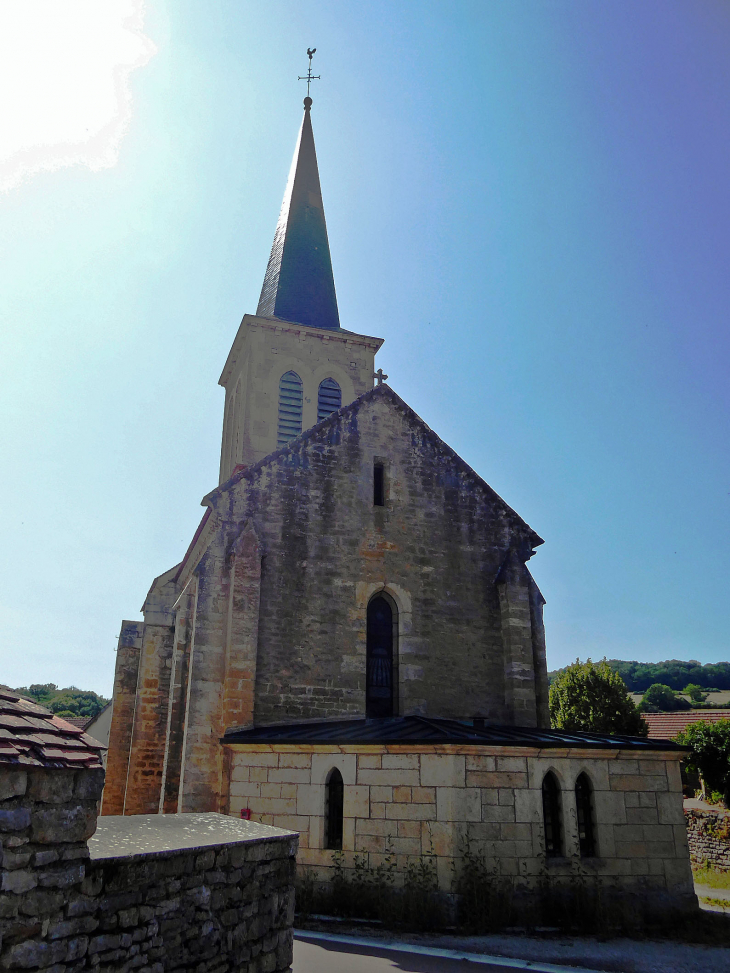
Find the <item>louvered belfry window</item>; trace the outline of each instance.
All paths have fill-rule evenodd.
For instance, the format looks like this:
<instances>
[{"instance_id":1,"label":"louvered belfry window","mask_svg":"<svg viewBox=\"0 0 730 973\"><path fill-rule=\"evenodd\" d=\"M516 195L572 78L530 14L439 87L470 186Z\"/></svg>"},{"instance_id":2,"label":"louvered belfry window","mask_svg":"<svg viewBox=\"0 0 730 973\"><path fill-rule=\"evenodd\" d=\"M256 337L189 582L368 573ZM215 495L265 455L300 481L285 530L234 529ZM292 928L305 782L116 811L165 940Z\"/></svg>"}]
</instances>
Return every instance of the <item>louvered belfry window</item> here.
<instances>
[{"instance_id":1,"label":"louvered belfry window","mask_svg":"<svg viewBox=\"0 0 730 973\"><path fill-rule=\"evenodd\" d=\"M303 392L302 381L295 371L289 371L280 378L279 391L278 427L277 446L282 447L301 433L302 427Z\"/></svg>"},{"instance_id":2,"label":"louvered belfry window","mask_svg":"<svg viewBox=\"0 0 730 973\"><path fill-rule=\"evenodd\" d=\"M330 377L322 381L319 386L318 395L318 411L317 422L321 421L341 407L342 401L342 396L341 389L337 382Z\"/></svg>"}]
</instances>

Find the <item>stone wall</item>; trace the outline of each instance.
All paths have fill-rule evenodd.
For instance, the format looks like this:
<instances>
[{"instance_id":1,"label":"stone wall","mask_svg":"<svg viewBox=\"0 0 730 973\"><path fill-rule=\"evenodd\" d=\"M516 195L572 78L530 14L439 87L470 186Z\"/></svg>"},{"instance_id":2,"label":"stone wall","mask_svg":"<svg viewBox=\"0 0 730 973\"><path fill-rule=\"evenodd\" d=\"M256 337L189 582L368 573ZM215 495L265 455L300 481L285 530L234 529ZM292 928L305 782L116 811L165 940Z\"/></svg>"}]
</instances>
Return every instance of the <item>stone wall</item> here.
<instances>
[{"instance_id":1,"label":"stone wall","mask_svg":"<svg viewBox=\"0 0 730 973\"><path fill-rule=\"evenodd\" d=\"M0 896L0 968L7 970L47 970L51 973L137 970L141 973L255 971L285 971L291 964L296 834L214 815L103 817L93 838L104 775L102 770L19 769L0 767L0 839L2 843L2 892Z\"/></svg>"},{"instance_id":2,"label":"stone wall","mask_svg":"<svg viewBox=\"0 0 730 973\"><path fill-rule=\"evenodd\" d=\"M687 802L685 806L685 814L690 857L693 865L706 866L725 871L730 871L730 811L706 805L692 807L691 804L700 802Z\"/></svg>"},{"instance_id":3,"label":"stone wall","mask_svg":"<svg viewBox=\"0 0 730 973\"><path fill-rule=\"evenodd\" d=\"M340 769L344 783L344 850L346 867L353 867L355 854L374 867L384 862L386 854L393 853L400 871L427 856L434 856L440 889L449 891L467 839L498 877L512 880L516 888L535 887L547 877L568 883L578 872L612 889L650 892L653 901L692 908L695 904L683 813L678 754L645 752L640 759L627 751L602 756L599 750L552 751L509 747L435 746L283 745L232 745L231 811L249 808L255 819L300 831L300 863L315 870L316 878L325 879L333 865L333 853L324 846L325 780L333 767ZM561 785L564 858L545 857L541 785L546 771L553 770ZM586 772L592 782L597 848L596 857L580 858L574 788L579 773Z\"/></svg>"}]
</instances>

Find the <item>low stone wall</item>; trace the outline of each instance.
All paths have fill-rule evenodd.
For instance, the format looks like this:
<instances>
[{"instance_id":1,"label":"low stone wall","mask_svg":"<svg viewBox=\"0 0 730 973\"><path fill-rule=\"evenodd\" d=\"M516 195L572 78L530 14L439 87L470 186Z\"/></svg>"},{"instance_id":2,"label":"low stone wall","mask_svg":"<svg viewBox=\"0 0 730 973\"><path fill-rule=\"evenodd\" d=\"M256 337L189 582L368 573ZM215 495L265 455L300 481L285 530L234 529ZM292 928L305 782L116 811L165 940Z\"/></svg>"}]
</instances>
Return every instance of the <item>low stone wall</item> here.
<instances>
[{"instance_id":1,"label":"low stone wall","mask_svg":"<svg viewBox=\"0 0 730 973\"><path fill-rule=\"evenodd\" d=\"M690 856L693 865L705 866L730 872L730 811L688 800L685 804L685 815Z\"/></svg>"},{"instance_id":2,"label":"low stone wall","mask_svg":"<svg viewBox=\"0 0 730 973\"><path fill-rule=\"evenodd\" d=\"M95 836L88 842L60 842L58 832L49 832L40 811L16 809L3 822L11 830L2 835L10 870L3 872L2 921L3 940L0 966L7 970L45 969L52 973L108 972L171 973L175 971L272 973L289 970L291 964L296 834L215 814L159 815L101 818Z\"/></svg>"},{"instance_id":3,"label":"low stone wall","mask_svg":"<svg viewBox=\"0 0 730 973\"><path fill-rule=\"evenodd\" d=\"M518 890L540 889L547 879L556 886L570 884L579 873L585 886L605 888L618 896L642 895L650 907L696 909L682 806L679 752L646 751L639 760L632 751L558 750L462 745L384 745L232 744L231 811L246 807L262 822L300 832L299 864L319 883L330 882L338 859L348 872L357 864L376 869L394 864L401 877L424 861L434 866L439 889L446 894L453 890L455 874L463 870L465 848L478 855L495 878ZM546 857L541 783L548 770L559 779L563 857ZM342 856L325 847L325 793L327 777L336 766L344 782ZM574 784L582 772L590 778L597 854L586 859L580 855Z\"/></svg>"}]
</instances>

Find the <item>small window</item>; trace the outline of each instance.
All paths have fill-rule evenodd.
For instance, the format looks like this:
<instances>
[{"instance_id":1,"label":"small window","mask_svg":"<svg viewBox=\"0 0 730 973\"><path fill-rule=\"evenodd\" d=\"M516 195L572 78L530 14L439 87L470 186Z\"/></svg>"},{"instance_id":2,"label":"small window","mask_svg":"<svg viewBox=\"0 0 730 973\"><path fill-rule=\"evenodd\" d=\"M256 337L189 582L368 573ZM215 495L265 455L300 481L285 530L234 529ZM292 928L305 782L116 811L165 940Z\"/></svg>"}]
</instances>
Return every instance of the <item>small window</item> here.
<instances>
[{"instance_id":1,"label":"small window","mask_svg":"<svg viewBox=\"0 0 730 973\"><path fill-rule=\"evenodd\" d=\"M318 395L318 405L317 422L321 421L341 407L342 401L342 395L340 387L336 381L330 377L322 381L319 386Z\"/></svg>"},{"instance_id":2,"label":"small window","mask_svg":"<svg viewBox=\"0 0 730 973\"><path fill-rule=\"evenodd\" d=\"M301 377L293 371L289 371L281 377L279 385L279 401L277 447L283 446L300 434L302 430L303 389Z\"/></svg>"},{"instance_id":3,"label":"small window","mask_svg":"<svg viewBox=\"0 0 730 973\"><path fill-rule=\"evenodd\" d=\"M580 857L594 857L596 853L595 830L594 821L592 788L589 778L585 773L581 773L577 779L575 789Z\"/></svg>"},{"instance_id":4,"label":"small window","mask_svg":"<svg viewBox=\"0 0 730 973\"><path fill-rule=\"evenodd\" d=\"M547 772L542 784L543 816L545 836L546 853L548 857L559 857L563 855L561 810L561 796L560 787L556 778L552 772Z\"/></svg>"},{"instance_id":5,"label":"small window","mask_svg":"<svg viewBox=\"0 0 730 973\"><path fill-rule=\"evenodd\" d=\"M385 475L384 464L380 462L375 462L373 472L373 483L374 495L373 502L375 506L385 506Z\"/></svg>"},{"instance_id":6,"label":"small window","mask_svg":"<svg viewBox=\"0 0 730 973\"><path fill-rule=\"evenodd\" d=\"M338 850L342 848L343 830L344 794L343 780L339 770L335 767L329 774L325 788L326 792L325 803L325 848Z\"/></svg>"}]
</instances>

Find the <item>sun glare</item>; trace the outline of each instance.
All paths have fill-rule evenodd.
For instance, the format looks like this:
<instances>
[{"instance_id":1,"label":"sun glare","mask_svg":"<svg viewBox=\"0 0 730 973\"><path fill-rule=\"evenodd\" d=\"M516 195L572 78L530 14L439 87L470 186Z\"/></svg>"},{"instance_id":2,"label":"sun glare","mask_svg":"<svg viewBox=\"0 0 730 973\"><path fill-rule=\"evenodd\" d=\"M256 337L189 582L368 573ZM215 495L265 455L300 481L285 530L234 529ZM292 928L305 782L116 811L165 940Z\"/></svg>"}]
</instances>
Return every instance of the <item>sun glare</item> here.
<instances>
[{"instance_id":1,"label":"sun glare","mask_svg":"<svg viewBox=\"0 0 730 973\"><path fill-rule=\"evenodd\" d=\"M143 33L144 0L0 0L0 122L0 191L11 190L36 172L83 164L95 171L116 165L121 141L131 116L130 72L147 63L157 49Z\"/></svg>"}]
</instances>

